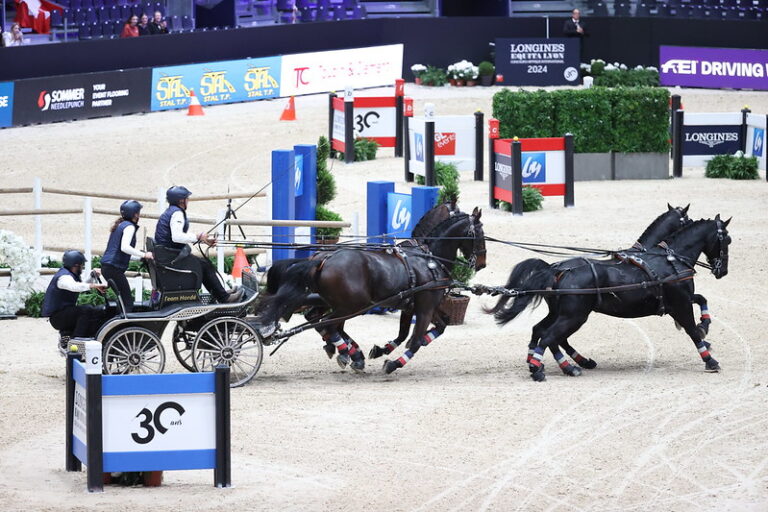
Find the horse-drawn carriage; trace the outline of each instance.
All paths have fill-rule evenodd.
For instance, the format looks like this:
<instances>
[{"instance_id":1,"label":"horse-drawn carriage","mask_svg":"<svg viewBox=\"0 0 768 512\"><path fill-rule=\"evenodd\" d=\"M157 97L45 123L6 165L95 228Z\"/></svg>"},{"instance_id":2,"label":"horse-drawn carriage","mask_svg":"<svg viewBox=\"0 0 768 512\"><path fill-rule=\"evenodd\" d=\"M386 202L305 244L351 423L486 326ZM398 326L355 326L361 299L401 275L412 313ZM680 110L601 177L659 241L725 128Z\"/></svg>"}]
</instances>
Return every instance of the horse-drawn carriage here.
<instances>
[{"instance_id":1,"label":"horse-drawn carriage","mask_svg":"<svg viewBox=\"0 0 768 512\"><path fill-rule=\"evenodd\" d=\"M384 362L384 371L389 374L405 366L418 350L442 335L447 323L439 307L449 290L458 285L450 279L450 269L457 263L460 252L477 271L485 266L485 240L501 241L484 236L478 208L470 215L441 204L426 214L413 230L413 238L395 246L357 245L344 246L306 259L282 262L270 268L266 297L259 296L259 280L251 271L243 274L244 297L240 303L216 304L198 295L201 274L190 268L180 268L162 247L147 246L155 252L156 261L150 264L150 278L158 295L147 309L126 314L118 296L118 314L104 325L95 338L103 344L103 364L105 373L160 373L165 365L165 353L160 340L169 322L177 322L171 339L177 360L189 371L209 371L221 363L231 367L233 387L248 383L260 369L264 345L280 345L299 332L314 328L322 337L328 357L336 355L340 366L362 371L366 360L358 344L344 331L344 322L379 306L401 309L398 337L382 346L374 345L368 357L375 358L391 354L411 334L402 357ZM645 231L633 248L626 251L604 251L607 260L594 260L583 257L554 264L529 259L515 266L506 287L464 287L479 294L503 295L495 307L489 310L500 324L510 321L537 298L546 300L551 313L533 328L527 361L534 380L544 380L542 356L549 348L564 373L575 376L597 364L575 352L567 340L583 324L591 310L623 318L669 313L694 342L708 370L716 371L720 367L708 352L710 345L704 340L709 322L704 299L693 291L694 264L709 267L718 279L727 273L729 239L726 228L729 221L715 220L689 221L685 209L670 208ZM285 331L279 322L302 310L307 322ZM702 305L702 323L694 323L692 303ZM571 365L557 347L563 347L577 366ZM696 262L703 252L710 265Z\"/></svg>"},{"instance_id":2,"label":"horse-drawn carriage","mask_svg":"<svg viewBox=\"0 0 768 512\"><path fill-rule=\"evenodd\" d=\"M172 338L173 351L180 364L189 371L212 371L217 365L224 364L231 368L231 386L240 386L251 380L259 370L263 354L261 338L248 315L259 295L258 277L248 270L243 275L243 298L237 303L213 303L210 295L198 293L201 282L199 269L195 268L200 263L194 258L176 259L177 253L156 245L150 237L146 245L156 256L147 263L154 295L148 303L136 304L133 312L127 313L118 292L115 306L116 314L102 325L94 339L102 344L103 371L107 374L159 373L165 369L166 355L161 339L169 324L175 322ZM62 332L59 346L76 345L80 348L86 340L81 338L69 339L69 333ZM114 283L109 284L116 291Z\"/></svg>"}]
</instances>

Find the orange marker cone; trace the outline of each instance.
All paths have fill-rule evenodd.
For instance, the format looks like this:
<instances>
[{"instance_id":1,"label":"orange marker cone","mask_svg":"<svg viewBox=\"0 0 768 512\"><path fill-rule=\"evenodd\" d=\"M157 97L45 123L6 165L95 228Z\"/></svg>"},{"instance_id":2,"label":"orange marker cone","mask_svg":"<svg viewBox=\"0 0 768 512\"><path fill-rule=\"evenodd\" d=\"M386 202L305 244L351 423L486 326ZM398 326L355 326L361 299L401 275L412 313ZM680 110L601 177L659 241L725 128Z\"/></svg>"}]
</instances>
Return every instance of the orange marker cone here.
<instances>
[{"instance_id":1,"label":"orange marker cone","mask_svg":"<svg viewBox=\"0 0 768 512\"><path fill-rule=\"evenodd\" d=\"M293 96L291 96L288 103L284 109L280 117L280 121L292 121L296 120L295 100Z\"/></svg>"},{"instance_id":2,"label":"orange marker cone","mask_svg":"<svg viewBox=\"0 0 768 512\"><path fill-rule=\"evenodd\" d=\"M242 272L244 267L248 267L249 263L242 247L238 246L236 249L236 251L233 264L232 275L233 278L242 278Z\"/></svg>"},{"instance_id":3,"label":"orange marker cone","mask_svg":"<svg viewBox=\"0 0 768 512\"><path fill-rule=\"evenodd\" d=\"M204 115L202 107L199 101L194 92L194 90L190 89L190 103L188 109L188 116L200 116Z\"/></svg>"}]
</instances>

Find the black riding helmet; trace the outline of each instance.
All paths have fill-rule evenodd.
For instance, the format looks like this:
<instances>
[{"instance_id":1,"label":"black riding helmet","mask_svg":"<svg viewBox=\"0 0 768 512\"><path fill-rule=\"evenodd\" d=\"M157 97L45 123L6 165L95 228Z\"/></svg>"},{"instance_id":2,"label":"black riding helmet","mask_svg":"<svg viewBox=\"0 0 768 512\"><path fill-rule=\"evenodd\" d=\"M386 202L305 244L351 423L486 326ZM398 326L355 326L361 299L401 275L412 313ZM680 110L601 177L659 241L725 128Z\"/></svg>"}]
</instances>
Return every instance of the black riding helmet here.
<instances>
[{"instance_id":1,"label":"black riding helmet","mask_svg":"<svg viewBox=\"0 0 768 512\"><path fill-rule=\"evenodd\" d=\"M62 261L63 267L71 270L72 267L79 264L84 264L86 260L85 256L80 251L74 250L68 250L63 254Z\"/></svg>"},{"instance_id":2,"label":"black riding helmet","mask_svg":"<svg viewBox=\"0 0 768 512\"><path fill-rule=\"evenodd\" d=\"M122 203L120 207L120 212L121 216L124 220L131 221L133 220L134 216L140 212L142 208L142 204L137 201L133 200L129 200Z\"/></svg>"},{"instance_id":3,"label":"black riding helmet","mask_svg":"<svg viewBox=\"0 0 768 512\"><path fill-rule=\"evenodd\" d=\"M182 186L173 186L167 190L166 195L167 202L172 205L176 205L177 206L180 201L189 197L192 193L186 187Z\"/></svg>"}]
</instances>

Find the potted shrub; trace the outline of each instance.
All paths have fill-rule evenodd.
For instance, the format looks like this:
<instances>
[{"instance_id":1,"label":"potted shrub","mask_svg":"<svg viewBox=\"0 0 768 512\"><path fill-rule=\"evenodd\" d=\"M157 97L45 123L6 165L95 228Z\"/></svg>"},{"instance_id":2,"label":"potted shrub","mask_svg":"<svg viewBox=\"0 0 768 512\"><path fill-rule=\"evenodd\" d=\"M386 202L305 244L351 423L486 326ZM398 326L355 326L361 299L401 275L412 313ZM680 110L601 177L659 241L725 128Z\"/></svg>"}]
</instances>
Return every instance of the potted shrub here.
<instances>
[{"instance_id":1,"label":"potted shrub","mask_svg":"<svg viewBox=\"0 0 768 512\"><path fill-rule=\"evenodd\" d=\"M333 244L338 243L341 230L341 228L332 228L324 227L322 228L316 228L316 240L318 244ZM337 213L332 211L321 205L316 206L316 220L321 221L343 221L342 217Z\"/></svg>"},{"instance_id":2,"label":"potted shrub","mask_svg":"<svg viewBox=\"0 0 768 512\"><path fill-rule=\"evenodd\" d=\"M427 66L427 69L422 76L423 85L434 86L442 86L446 84L448 79L446 71L440 68L432 66Z\"/></svg>"},{"instance_id":3,"label":"potted shrub","mask_svg":"<svg viewBox=\"0 0 768 512\"><path fill-rule=\"evenodd\" d=\"M421 85L424 73L427 71L427 67L422 64L415 64L410 68L414 76L414 80L416 85Z\"/></svg>"},{"instance_id":4,"label":"potted shrub","mask_svg":"<svg viewBox=\"0 0 768 512\"><path fill-rule=\"evenodd\" d=\"M480 80L482 86L491 86L493 83L493 76L495 73L495 68L494 64L488 61L482 61L478 66L478 72Z\"/></svg>"},{"instance_id":5,"label":"potted shrub","mask_svg":"<svg viewBox=\"0 0 768 512\"><path fill-rule=\"evenodd\" d=\"M457 79L459 74L455 64L448 65L447 71L448 83L452 86L457 86Z\"/></svg>"},{"instance_id":6,"label":"potted shrub","mask_svg":"<svg viewBox=\"0 0 768 512\"><path fill-rule=\"evenodd\" d=\"M458 292L450 292L444 296L439 309L444 316L448 325L459 325L463 324L470 297ZM460 255L451 271L451 279L464 285L475 275L475 270L464 257Z\"/></svg>"},{"instance_id":7,"label":"potted shrub","mask_svg":"<svg viewBox=\"0 0 768 512\"><path fill-rule=\"evenodd\" d=\"M470 62L467 63L462 71L462 75L466 82L466 86L476 86L479 74L479 67L474 65Z\"/></svg>"}]
</instances>

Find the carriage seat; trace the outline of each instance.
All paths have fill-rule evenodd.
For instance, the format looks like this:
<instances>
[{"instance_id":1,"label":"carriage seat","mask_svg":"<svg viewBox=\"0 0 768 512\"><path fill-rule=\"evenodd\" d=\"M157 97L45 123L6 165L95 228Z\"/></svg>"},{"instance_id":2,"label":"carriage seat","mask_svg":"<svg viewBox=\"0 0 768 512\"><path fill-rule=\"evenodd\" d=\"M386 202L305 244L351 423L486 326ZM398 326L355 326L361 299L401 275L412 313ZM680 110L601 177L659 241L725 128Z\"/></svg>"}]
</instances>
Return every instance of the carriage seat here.
<instances>
[{"instance_id":1,"label":"carriage seat","mask_svg":"<svg viewBox=\"0 0 768 512\"><path fill-rule=\"evenodd\" d=\"M153 289L158 291L160 296L157 302L161 306L165 305L172 296L175 301L186 302L193 296L192 302L199 300L198 291L202 284L202 275L201 262L196 257L189 257L189 247L180 250L156 244L153 238L147 236L146 243L147 249L154 254L154 259L148 261L148 269Z\"/></svg>"}]
</instances>

